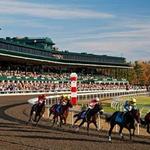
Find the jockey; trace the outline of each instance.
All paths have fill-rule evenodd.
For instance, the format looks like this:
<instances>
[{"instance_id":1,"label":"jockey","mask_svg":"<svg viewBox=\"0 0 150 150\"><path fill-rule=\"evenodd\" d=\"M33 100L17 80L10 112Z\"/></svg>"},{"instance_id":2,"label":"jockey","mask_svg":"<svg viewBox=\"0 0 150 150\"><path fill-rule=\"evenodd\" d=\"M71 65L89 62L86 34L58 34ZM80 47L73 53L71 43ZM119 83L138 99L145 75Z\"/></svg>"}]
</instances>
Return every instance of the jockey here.
<instances>
[{"instance_id":1,"label":"jockey","mask_svg":"<svg viewBox=\"0 0 150 150\"><path fill-rule=\"evenodd\" d=\"M45 103L46 98L44 94L41 95L40 96L39 94L38 99L35 105L34 104L35 110L36 112L37 110L42 103L44 102Z\"/></svg>"},{"instance_id":2,"label":"jockey","mask_svg":"<svg viewBox=\"0 0 150 150\"><path fill-rule=\"evenodd\" d=\"M95 105L99 103L100 100L97 96L96 98L91 100L91 102L90 102L87 110L86 111L85 116L87 116L88 112L95 107Z\"/></svg>"},{"instance_id":3,"label":"jockey","mask_svg":"<svg viewBox=\"0 0 150 150\"><path fill-rule=\"evenodd\" d=\"M124 104L124 112L127 112L131 109L130 106L129 100L126 100Z\"/></svg>"},{"instance_id":4,"label":"jockey","mask_svg":"<svg viewBox=\"0 0 150 150\"><path fill-rule=\"evenodd\" d=\"M38 98L37 104L39 104L39 105L43 103L43 101L47 100L46 99L46 97L43 93L42 95L39 95Z\"/></svg>"},{"instance_id":5,"label":"jockey","mask_svg":"<svg viewBox=\"0 0 150 150\"><path fill-rule=\"evenodd\" d=\"M137 109L136 103L136 99L135 98L131 98L131 100L127 100L124 105L124 112L127 112L132 110L133 109Z\"/></svg>"},{"instance_id":6,"label":"jockey","mask_svg":"<svg viewBox=\"0 0 150 150\"><path fill-rule=\"evenodd\" d=\"M130 104L133 110L134 108L136 110L137 109L136 100L135 98L131 98L130 103Z\"/></svg>"},{"instance_id":7,"label":"jockey","mask_svg":"<svg viewBox=\"0 0 150 150\"><path fill-rule=\"evenodd\" d=\"M97 96L95 99L91 100L91 101L88 107L89 109L93 109L95 106L95 105L99 103L99 98Z\"/></svg>"},{"instance_id":8,"label":"jockey","mask_svg":"<svg viewBox=\"0 0 150 150\"><path fill-rule=\"evenodd\" d=\"M69 100L69 96L67 95L62 95L60 98L59 102L57 103L55 108L56 110L56 112L61 113L62 111L62 106L65 106L67 104L67 100Z\"/></svg>"},{"instance_id":9,"label":"jockey","mask_svg":"<svg viewBox=\"0 0 150 150\"><path fill-rule=\"evenodd\" d=\"M70 100L70 96L68 95L63 95L63 100L62 105L66 105L68 100Z\"/></svg>"}]
</instances>

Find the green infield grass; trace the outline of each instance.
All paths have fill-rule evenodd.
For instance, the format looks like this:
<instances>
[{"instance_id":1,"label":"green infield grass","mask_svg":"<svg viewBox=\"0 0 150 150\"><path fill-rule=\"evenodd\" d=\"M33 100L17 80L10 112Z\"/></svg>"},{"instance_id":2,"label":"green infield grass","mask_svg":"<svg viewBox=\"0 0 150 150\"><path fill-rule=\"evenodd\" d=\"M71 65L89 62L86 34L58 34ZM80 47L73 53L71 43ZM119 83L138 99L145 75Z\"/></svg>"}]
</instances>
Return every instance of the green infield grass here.
<instances>
[{"instance_id":1,"label":"green infield grass","mask_svg":"<svg viewBox=\"0 0 150 150\"><path fill-rule=\"evenodd\" d=\"M137 102L137 106L140 110L141 111L141 115L142 117L148 112L150 112L150 97L148 96L137 96L133 97L136 98ZM104 110L106 112L112 112L117 111L115 109L111 108L111 102L113 100L110 100L109 102L108 100L105 104L105 100L103 104ZM120 102L123 103L126 101L124 100L130 100L131 96L128 96L124 97L120 97Z\"/></svg>"}]
</instances>

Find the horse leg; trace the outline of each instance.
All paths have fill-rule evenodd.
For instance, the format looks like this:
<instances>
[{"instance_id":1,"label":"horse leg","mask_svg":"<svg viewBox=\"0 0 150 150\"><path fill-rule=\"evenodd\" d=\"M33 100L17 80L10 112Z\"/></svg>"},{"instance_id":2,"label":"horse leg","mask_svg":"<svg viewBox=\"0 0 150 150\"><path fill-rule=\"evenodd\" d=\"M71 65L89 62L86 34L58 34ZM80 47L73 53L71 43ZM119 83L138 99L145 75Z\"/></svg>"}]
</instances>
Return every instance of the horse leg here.
<instances>
[{"instance_id":1,"label":"horse leg","mask_svg":"<svg viewBox=\"0 0 150 150\"><path fill-rule=\"evenodd\" d=\"M50 110L49 117L50 119L52 112Z\"/></svg>"},{"instance_id":2,"label":"horse leg","mask_svg":"<svg viewBox=\"0 0 150 150\"><path fill-rule=\"evenodd\" d=\"M39 121L42 116L39 116L36 122L35 126L37 126L37 125Z\"/></svg>"},{"instance_id":3,"label":"horse leg","mask_svg":"<svg viewBox=\"0 0 150 150\"><path fill-rule=\"evenodd\" d=\"M76 128L76 131L79 131L79 128L85 123L85 119L83 119L79 126Z\"/></svg>"},{"instance_id":4,"label":"horse leg","mask_svg":"<svg viewBox=\"0 0 150 150\"><path fill-rule=\"evenodd\" d=\"M62 118L64 119L64 124L66 124L66 117Z\"/></svg>"},{"instance_id":5,"label":"horse leg","mask_svg":"<svg viewBox=\"0 0 150 150\"><path fill-rule=\"evenodd\" d=\"M133 127L133 134L132 134L134 137L135 133L135 127Z\"/></svg>"},{"instance_id":6,"label":"horse leg","mask_svg":"<svg viewBox=\"0 0 150 150\"><path fill-rule=\"evenodd\" d=\"M148 122L147 125L147 132L150 133L150 124Z\"/></svg>"},{"instance_id":7,"label":"horse leg","mask_svg":"<svg viewBox=\"0 0 150 150\"><path fill-rule=\"evenodd\" d=\"M128 131L129 129L130 139L131 141L132 139L131 129L129 127Z\"/></svg>"},{"instance_id":8,"label":"horse leg","mask_svg":"<svg viewBox=\"0 0 150 150\"><path fill-rule=\"evenodd\" d=\"M30 122L32 118L33 112L33 110L31 108L30 115L28 122L26 124L28 125Z\"/></svg>"},{"instance_id":9,"label":"horse leg","mask_svg":"<svg viewBox=\"0 0 150 150\"><path fill-rule=\"evenodd\" d=\"M63 123L62 119L63 121L63 116L60 116L60 125L59 123L60 127L61 127Z\"/></svg>"},{"instance_id":10,"label":"horse leg","mask_svg":"<svg viewBox=\"0 0 150 150\"><path fill-rule=\"evenodd\" d=\"M124 127L120 126L119 134L121 137L121 139L124 139L124 137L122 133L123 128Z\"/></svg>"},{"instance_id":11,"label":"horse leg","mask_svg":"<svg viewBox=\"0 0 150 150\"><path fill-rule=\"evenodd\" d=\"M89 135L89 129L90 121L88 121L87 124L87 135Z\"/></svg>"},{"instance_id":12,"label":"horse leg","mask_svg":"<svg viewBox=\"0 0 150 150\"><path fill-rule=\"evenodd\" d=\"M37 122L37 115L38 117L37 111L35 114L34 121Z\"/></svg>"},{"instance_id":13,"label":"horse leg","mask_svg":"<svg viewBox=\"0 0 150 150\"><path fill-rule=\"evenodd\" d=\"M73 127L74 127L76 123L81 119L79 118L77 118L74 122L72 126Z\"/></svg>"},{"instance_id":14,"label":"horse leg","mask_svg":"<svg viewBox=\"0 0 150 150\"><path fill-rule=\"evenodd\" d=\"M97 122L95 121L93 121L93 123L95 126L97 131L99 131L100 130L98 126L97 127Z\"/></svg>"},{"instance_id":15,"label":"horse leg","mask_svg":"<svg viewBox=\"0 0 150 150\"><path fill-rule=\"evenodd\" d=\"M53 127L55 123L56 115L54 115L53 118L53 122L52 127Z\"/></svg>"},{"instance_id":16,"label":"horse leg","mask_svg":"<svg viewBox=\"0 0 150 150\"><path fill-rule=\"evenodd\" d=\"M115 125L116 124L112 124L111 122L110 126L111 126L109 130L109 134L108 132L109 136L109 142L111 142L111 134L113 129Z\"/></svg>"}]
</instances>

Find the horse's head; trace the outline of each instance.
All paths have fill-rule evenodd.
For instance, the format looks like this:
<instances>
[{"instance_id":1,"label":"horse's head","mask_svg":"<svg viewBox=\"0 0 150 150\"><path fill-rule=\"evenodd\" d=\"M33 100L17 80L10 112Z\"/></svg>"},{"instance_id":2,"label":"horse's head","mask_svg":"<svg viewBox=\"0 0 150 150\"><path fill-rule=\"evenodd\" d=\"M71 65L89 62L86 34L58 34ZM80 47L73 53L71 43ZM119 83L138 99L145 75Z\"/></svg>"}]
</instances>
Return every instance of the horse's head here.
<instances>
[{"instance_id":1,"label":"horse's head","mask_svg":"<svg viewBox=\"0 0 150 150\"><path fill-rule=\"evenodd\" d=\"M72 108L73 106L70 100L67 100L67 104L65 105L69 108Z\"/></svg>"},{"instance_id":2,"label":"horse's head","mask_svg":"<svg viewBox=\"0 0 150 150\"><path fill-rule=\"evenodd\" d=\"M144 118L147 123L150 123L150 112L148 112L145 116Z\"/></svg>"},{"instance_id":3,"label":"horse's head","mask_svg":"<svg viewBox=\"0 0 150 150\"><path fill-rule=\"evenodd\" d=\"M47 101L43 100L41 105L43 106L47 103L45 102Z\"/></svg>"},{"instance_id":4,"label":"horse's head","mask_svg":"<svg viewBox=\"0 0 150 150\"><path fill-rule=\"evenodd\" d=\"M140 113L139 109L132 109L131 112L132 115L137 122L138 123L140 123Z\"/></svg>"}]
</instances>

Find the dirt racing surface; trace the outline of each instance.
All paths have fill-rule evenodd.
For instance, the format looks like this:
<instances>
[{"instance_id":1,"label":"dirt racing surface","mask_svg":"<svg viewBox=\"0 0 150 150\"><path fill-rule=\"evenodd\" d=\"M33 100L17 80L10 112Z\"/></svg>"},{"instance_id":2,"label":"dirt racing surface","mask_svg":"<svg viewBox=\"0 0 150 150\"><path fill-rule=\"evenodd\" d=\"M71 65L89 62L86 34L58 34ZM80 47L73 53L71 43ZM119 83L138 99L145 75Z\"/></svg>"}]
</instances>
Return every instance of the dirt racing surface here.
<instances>
[{"instance_id":1,"label":"dirt racing surface","mask_svg":"<svg viewBox=\"0 0 150 150\"><path fill-rule=\"evenodd\" d=\"M88 136L85 128L80 129L78 133L70 125L64 126L60 128L56 126L51 128L52 123L48 120L41 120L38 126L36 127L32 125L26 125L26 121L28 120L28 115L31 108L27 101L30 97L28 96L26 97L20 96L16 97L1 97L0 100L0 150L101 150L99 149L106 150L150 150L150 135L147 136L146 132L142 135L136 135L131 142L127 133L125 136L125 140L121 140L118 134L112 134L112 143L108 142L107 130L102 130L98 131L91 129L90 131L90 135Z\"/></svg>"}]
</instances>

